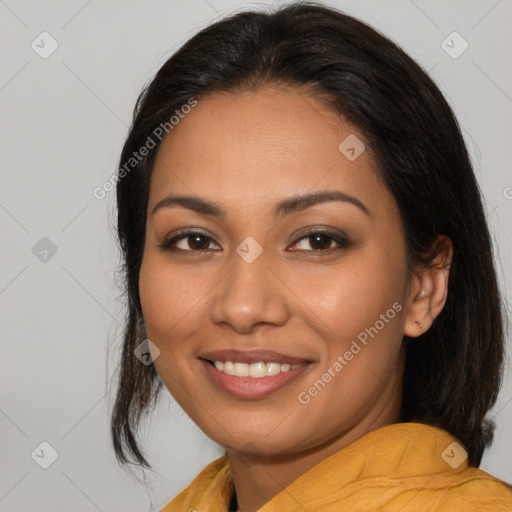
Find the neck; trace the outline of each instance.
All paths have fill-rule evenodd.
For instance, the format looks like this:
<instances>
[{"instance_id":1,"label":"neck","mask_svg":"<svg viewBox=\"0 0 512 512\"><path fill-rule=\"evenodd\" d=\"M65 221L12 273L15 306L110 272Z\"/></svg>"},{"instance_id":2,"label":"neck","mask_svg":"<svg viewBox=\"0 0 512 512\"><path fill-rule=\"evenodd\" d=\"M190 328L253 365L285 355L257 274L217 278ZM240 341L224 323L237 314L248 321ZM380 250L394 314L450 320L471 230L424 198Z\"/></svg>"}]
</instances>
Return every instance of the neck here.
<instances>
[{"instance_id":1,"label":"neck","mask_svg":"<svg viewBox=\"0 0 512 512\"><path fill-rule=\"evenodd\" d=\"M275 496L310 469L322 461L373 430L402 421L400 409L401 402L399 401L393 406L383 410L377 415L359 422L356 426L324 444L302 452L284 455L263 456L250 451L240 452L227 450L228 458L235 488L239 512L256 512Z\"/></svg>"}]
</instances>

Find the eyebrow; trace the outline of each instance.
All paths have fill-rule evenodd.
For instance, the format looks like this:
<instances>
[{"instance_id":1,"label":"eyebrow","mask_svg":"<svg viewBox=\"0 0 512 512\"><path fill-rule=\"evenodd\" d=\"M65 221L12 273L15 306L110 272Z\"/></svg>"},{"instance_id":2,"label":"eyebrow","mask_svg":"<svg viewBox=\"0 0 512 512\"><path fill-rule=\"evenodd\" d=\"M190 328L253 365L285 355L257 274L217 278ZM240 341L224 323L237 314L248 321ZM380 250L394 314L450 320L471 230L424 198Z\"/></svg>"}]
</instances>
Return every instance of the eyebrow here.
<instances>
[{"instance_id":1,"label":"eyebrow","mask_svg":"<svg viewBox=\"0 0 512 512\"><path fill-rule=\"evenodd\" d=\"M359 199L344 192L327 190L303 195L290 197L278 203L273 209L273 215L275 219L295 212L301 211L321 203L336 201L344 202L354 205L367 215L371 217L371 212ZM189 196L169 196L159 201L152 210L152 215L162 208L171 208L176 206L180 206L197 212L202 214L209 215L225 219L227 215L225 210L217 203L197 197Z\"/></svg>"}]
</instances>

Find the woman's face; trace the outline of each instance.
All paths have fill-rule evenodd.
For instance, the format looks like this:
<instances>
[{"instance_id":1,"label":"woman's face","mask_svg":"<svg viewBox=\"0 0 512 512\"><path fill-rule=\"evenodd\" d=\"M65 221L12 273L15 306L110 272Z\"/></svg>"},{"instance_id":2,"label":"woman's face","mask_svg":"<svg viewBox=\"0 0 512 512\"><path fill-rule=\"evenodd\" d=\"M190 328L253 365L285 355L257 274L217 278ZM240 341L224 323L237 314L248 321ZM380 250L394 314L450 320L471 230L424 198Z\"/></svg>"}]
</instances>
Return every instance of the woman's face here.
<instances>
[{"instance_id":1,"label":"woman's face","mask_svg":"<svg viewBox=\"0 0 512 512\"><path fill-rule=\"evenodd\" d=\"M161 351L154 361L159 375L175 399L206 434L227 449L243 451L244 446L255 445L261 454L295 453L332 442L349 431L362 435L380 425L398 421L404 355L401 349L409 292L402 225L395 201L376 174L369 147L364 150L362 135L311 97L296 90L281 90L267 86L255 92L213 95L199 101L162 142L151 179L145 248L140 274L140 295L148 337Z\"/></svg>"}]
</instances>

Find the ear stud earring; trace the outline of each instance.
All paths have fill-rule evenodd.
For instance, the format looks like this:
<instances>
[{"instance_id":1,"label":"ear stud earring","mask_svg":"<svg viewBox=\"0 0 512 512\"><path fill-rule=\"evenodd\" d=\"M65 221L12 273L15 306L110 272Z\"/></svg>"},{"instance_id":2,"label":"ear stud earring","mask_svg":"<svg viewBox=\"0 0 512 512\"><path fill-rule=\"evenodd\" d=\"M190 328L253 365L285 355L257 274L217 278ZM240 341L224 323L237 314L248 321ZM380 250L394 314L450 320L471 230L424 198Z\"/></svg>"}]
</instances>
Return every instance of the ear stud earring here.
<instances>
[{"instance_id":1,"label":"ear stud earring","mask_svg":"<svg viewBox=\"0 0 512 512\"><path fill-rule=\"evenodd\" d=\"M421 330L422 328L422 323L416 320L414 323L418 325Z\"/></svg>"}]
</instances>

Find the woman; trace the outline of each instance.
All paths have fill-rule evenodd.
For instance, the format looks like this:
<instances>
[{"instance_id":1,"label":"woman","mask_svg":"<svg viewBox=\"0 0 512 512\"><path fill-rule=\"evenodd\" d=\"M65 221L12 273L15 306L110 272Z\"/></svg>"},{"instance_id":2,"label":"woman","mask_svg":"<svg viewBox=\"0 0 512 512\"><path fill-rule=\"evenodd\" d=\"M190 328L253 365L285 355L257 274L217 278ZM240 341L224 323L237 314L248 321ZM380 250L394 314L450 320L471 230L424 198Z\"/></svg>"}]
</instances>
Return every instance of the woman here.
<instances>
[{"instance_id":1,"label":"woman","mask_svg":"<svg viewBox=\"0 0 512 512\"><path fill-rule=\"evenodd\" d=\"M129 301L118 393L111 424L117 459L149 466L136 441L136 429L163 384L197 425L227 452L211 464L163 511L413 511L512 510L512 493L509 486L477 468L491 439L493 426L483 418L496 399L500 384L503 353L501 305L481 197L458 125L446 101L428 76L394 44L364 24L333 9L310 3L295 3L270 13L243 12L211 25L192 38L165 63L139 99L122 155L117 187L119 232Z\"/></svg>"}]
</instances>

